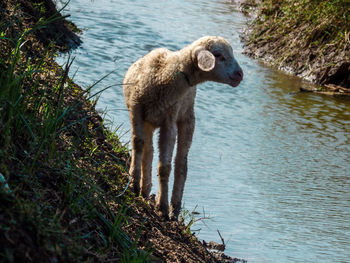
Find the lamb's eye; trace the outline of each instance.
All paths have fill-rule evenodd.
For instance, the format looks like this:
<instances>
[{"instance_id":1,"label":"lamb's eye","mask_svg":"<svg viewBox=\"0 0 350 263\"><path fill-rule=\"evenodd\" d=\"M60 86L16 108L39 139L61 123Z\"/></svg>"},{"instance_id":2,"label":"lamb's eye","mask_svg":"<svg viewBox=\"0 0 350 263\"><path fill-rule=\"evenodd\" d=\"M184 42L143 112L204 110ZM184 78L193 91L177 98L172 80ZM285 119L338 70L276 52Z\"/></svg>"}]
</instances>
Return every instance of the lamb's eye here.
<instances>
[{"instance_id":1,"label":"lamb's eye","mask_svg":"<svg viewBox=\"0 0 350 263\"><path fill-rule=\"evenodd\" d=\"M221 53L217 52L214 53L215 58L219 60L220 61L224 61L225 59L225 58Z\"/></svg>"}]
</instances>

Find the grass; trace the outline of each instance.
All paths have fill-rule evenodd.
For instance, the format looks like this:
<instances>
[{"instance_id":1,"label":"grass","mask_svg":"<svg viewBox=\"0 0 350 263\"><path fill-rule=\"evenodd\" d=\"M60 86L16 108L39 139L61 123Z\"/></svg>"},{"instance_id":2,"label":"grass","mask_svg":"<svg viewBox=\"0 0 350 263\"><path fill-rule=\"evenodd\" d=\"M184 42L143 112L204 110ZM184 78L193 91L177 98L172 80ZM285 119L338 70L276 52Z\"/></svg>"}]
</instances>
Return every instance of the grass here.
<instances>
[{"instance_id":1,"label":"grass","mask_svg":"<svg viewBox=\"0 0 350 263\"><path fill-rule=\"evenodd\" d=\"M344 70L349 62L350 54L350 2L346 0L262 0L258 8L258 16L253 22L252 26L253 30L248 45L259 48L263 47L260 52L273 57L273 64L281 68L285 66L291 67L298 74L305 72L306 75L313 74L317 83L333 83L344 87L348 87L347 74Z\"/></svg>"},{"instance_id":2,"label":"grass","mask_svg":"<svg viewBox=\"0 0 350 263\"><path fill-rule=\"evenodd\" d=\"M271 38L279 36L281 38L288 37L289 33L295 36L301 48L309 48L318 47L321 45L336 45L338 49L342 49L349 41L350 11L350 2L346 0L332 0L328 1L322 0L299 0L295 1L287 0L264 0L260 6L259 15L255 22L258 26L252 39L261 39L269 37ZM298 28L303 28L302 32L298 32L298 34L294 34ZM266 30L261 30L263 26Z\"/></svg>"},{"instance_id":3,"label":"grass","mask_svg":"<svg viewBox=\"0 0 350 263\"><path fill-rule=\"evenodd\" d=\"M180 218L179 220L184 226L183 234L190 236L194 236L195 233L199 233L201 229L194 229L193 227L196 223L201 222L205 225L205 220L208 220L213 219L209 216L207 216L203 208L202 214L195 210L199 207L195 206L192 211L186 209L184 205L181 210Z\"/></svg>"},{"instance_id":4,"label":"grass","mask_svg":"<svg viewBox=\"0 0 350 263\"><path fill-rule=\"evenodd\" d=\"M304 0L293 1L287 0L280 0L278 1L264 1L264 5L261 12L265 17L264 19L269 19L271 16L279 30L278 32L287 34L301 24L305 24L308 26L305 30L305 46L311 46L315 44L325 43L343 45L348 40L344 37L349 33L350 17L350 3L346 0L332 0L328 1Z\"/></svg>"},{"instance_id":5,"label":"grass","mask_svg":"<svg viewBox=\"0 0 350 263\"><path fill-rule=\"evenodd\" d=\"M123 231L122 226L127 225L131 208L132 194L125 190L128 184L127 165L128 149L121 144L116 133L112 133L103 127L104 122L94 109L97 94L91 94L92 86L83 92L68 76L70 66L73 60L69 59L63 70L53 60L57 50L54 42L47 47L38 41L35 32L62 18L52 17L48 20L41 19L30 28L19 14L13 17L1 16L0 31L0 194L0 262L91 262L113 260L124 262L147 262L150 253L137 249L137 237L134 241ZM12 11L20 13L20 8L17 4ZM42 5L38 4L41 13L45 11Z\"/></svg>"}]
</instances>

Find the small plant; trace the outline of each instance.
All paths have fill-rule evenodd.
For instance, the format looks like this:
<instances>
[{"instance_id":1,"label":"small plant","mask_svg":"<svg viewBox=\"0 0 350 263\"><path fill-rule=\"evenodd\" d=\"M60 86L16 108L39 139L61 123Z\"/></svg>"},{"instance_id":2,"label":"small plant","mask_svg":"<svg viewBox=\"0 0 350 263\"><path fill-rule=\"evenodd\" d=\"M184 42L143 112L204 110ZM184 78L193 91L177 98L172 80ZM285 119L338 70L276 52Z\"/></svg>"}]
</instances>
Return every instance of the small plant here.
<instances>
[{"instance_id":1,"label":"small plant","mask_svg":"<svg viewBox=\"0 0 350 263\"><path fill-rule=\"evenodd\" d=\"M206 220L213 219L209 216L206 216L204 209L203 207L203 213L202 211L203 216L200 216L200 213L196 211L198 207L197 205L194 207L192 211L190 211L183 205L179 219L180 222L184 225L185 225L185 234L190 235L192 235L192 232L200 232L201 229L191 229L194 224L200 221L204 223L205 224L204 220L205 221Z\"/></svg>"}]
</instances>

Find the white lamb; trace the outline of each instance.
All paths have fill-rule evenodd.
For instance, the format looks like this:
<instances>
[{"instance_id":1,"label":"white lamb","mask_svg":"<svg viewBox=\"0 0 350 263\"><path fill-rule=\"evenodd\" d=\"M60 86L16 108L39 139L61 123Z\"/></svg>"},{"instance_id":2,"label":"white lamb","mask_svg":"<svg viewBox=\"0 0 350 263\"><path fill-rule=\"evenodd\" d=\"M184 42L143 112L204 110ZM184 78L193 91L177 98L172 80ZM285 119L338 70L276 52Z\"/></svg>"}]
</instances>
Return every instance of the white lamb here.
<instances>
[{"instance_id":1,"label":"white lamb","mask_svg":"<svg viewBox=\"0 0 350 263\"><path fill-rule=\"evenodd\" d=\"M151 188L153 149L153 133L156 128L160 128L159 143L159 158L158 169L159 189L156 203L156 207L163 217L168 218L168 184L171 167L172 155L177 135L177 152L175 160L174 181L170 211L170 218L177 219L180 211L185 181L187 176L187 158L191 143L195 125L194 104L197 84L207 81L213 81L228 84L233 87L238 86L243 77L243 71L235 60L231 46L224 38L215 36L205 36L180 50L175 52L170 51L164 48L160 48L152 51L131 65L126 74L123 83L123 88L126 105L129 111L132 137L132 155L130 173L132 177L133 189L135 193L147 198L150 194Z\"/></svg>"}]
</instances>

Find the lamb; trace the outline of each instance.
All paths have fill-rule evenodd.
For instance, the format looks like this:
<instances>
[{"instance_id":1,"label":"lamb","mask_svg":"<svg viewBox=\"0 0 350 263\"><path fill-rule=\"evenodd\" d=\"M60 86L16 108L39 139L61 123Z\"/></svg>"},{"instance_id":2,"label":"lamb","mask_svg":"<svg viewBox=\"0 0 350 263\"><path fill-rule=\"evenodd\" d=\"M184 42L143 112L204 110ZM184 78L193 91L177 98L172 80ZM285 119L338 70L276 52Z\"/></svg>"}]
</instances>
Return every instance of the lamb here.
<instances>
[{"instance_id":1,"label":"lamb","mask_svg":"<svg viewBox=\"0 0 350 263\"><path fill-rule=\"evenodd\" d=\"M243 78L243 71L234 58L232 49L228 41L221 37L215 36L205 36L178 51L170 51L165 48L159 48L152 51L132 64L126 73L123 83L123 89L126 105L128 109L131 125L131 136L132 152L131 163L129 172L132 178L132 186L135 193L140 194L145 198L149 196L151 189L153 150L153 134L156 128L160 128L159 141L159 160L157 169L159 185L159 189L156 202L156 209L164 218L176 220L180 212L184 186L187 175L187 159L195 126L194 104L196 93L196 85L206 81L213 81L228 84L233 87L237 87ZM177 138L177 151L175 159L174 180L169 215L168 184L174 146Z\"/></svg>"}]
</instances>

